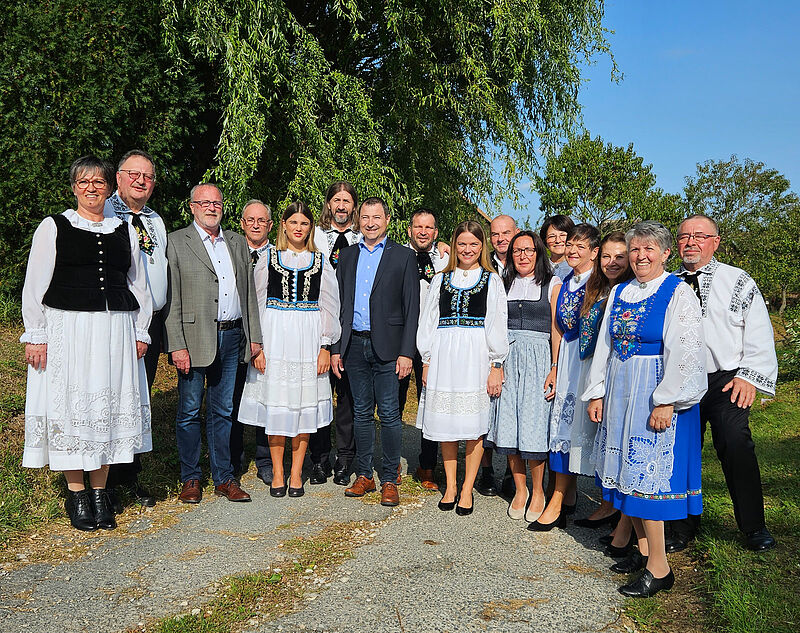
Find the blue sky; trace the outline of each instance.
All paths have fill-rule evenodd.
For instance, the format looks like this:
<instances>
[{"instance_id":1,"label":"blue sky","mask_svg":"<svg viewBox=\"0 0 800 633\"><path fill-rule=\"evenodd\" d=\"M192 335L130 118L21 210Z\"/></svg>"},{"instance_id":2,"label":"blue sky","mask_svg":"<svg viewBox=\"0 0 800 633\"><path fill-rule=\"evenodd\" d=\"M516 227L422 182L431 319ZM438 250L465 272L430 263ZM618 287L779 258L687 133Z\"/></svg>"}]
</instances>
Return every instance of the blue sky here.
<instances>
[{"instance_id":1,"label":"blue sky","mask_svg":"<svg viewBox=\"0 0 800 633\"><path fill-rule=\"evenodd\" d=\"M608 36L616 61L625 78L618 84L610 80L611 63L602 57L584 73L588 80L580 94L585 128L593 135L623 147L632 142L636 153L652 164L658 186L669 192L681 193L685 176L694 174L697 162L726 159L732 154L760 161L788 176L796 192L800 189L800 1L781 0L765 3L707 0L606 0L605 27L616 32ZM538 201L533 191L526 196L527 209L511 214L538 220Z\"/></svg>"}]
</instances>

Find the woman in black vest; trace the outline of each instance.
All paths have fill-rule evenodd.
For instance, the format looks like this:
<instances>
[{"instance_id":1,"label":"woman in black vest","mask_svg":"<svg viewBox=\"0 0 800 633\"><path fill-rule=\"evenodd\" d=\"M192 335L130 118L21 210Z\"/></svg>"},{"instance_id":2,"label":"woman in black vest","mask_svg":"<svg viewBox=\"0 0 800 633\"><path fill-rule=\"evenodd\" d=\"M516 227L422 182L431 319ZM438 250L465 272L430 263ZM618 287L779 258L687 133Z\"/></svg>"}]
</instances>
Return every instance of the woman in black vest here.
<instances>
[{"instance_id":1,"label":"woman in black vest","mask_svg":"<svg viewBox=\"0 0 800 633\"><path fill-rule=\"evenodd\" d=\"M286 437L292 437L292 461L288 487L289 497L303 496L302 468L310 434L324 428L326 433L333 416L330 381L328 375L330 364L330 345L338 341L341 334L338 287L334 271L326 257L316 248L312 232L314 225L313 215L305 203L296 200L284 211L275 246L263 260L266 264L255 268L256 285L262 304L260 308L261 328L265 338L262 352L254 359L245 384L239 410L239 422L266 428L273 465L273 480L269 492L274 498L287 495L287 482L284 474L283 461Z\"/></svg>"},{"instance_id":2,"label":"woman in black vest","mask_svg":"<svg viewBox=\"0 0 800 633\"><path fill-rule=\"evenodd\" d=\"M545 246L540 237L531 231L522 231L512 238L503 279L507 295L510 352L504 368L505 382L500 398L494 403L492 419L484 445L507 456L516 487L507 511L510 518L517 520L524 518L529 522L537 520L545 508L545 496L542 483L549 446L549 421L555 389L556 368L561 336L555 324L555 305L562 282L552 271ZM525 459L529 462L532 479L532 495L527 492Z\"/></svg>"},{"instance_id":3,"label":"woman in black vest","mask_svg":"<svg viewBox=\"0 0 800 633\"><path fill-rule=\"evenodd\" d=\"M490 398L499 396L502 388L503 374L502 365L508 353L507 309L502 282L491 265L484 232L480 224L474 221L464 221L455 228L449 262L443 271L434 276L420 315L417 344L423 363L423 391L418 410L417 424L426 439L440 442L446 478L446 489L439 505L440 510L455 510L460 515L471 514L473 507L473 487L483 453L482 441L488 429L491 410ZM466 465L464 482L458 499L456 479L458 443L466 439Z\"/></svg>"},{"instance_id":4,"label":"woman in black vest","mask_svg":"<svg viewBox=\"0 0 800 633\"><path fill-rule=\"evenodd\" d=\"M65 506L73 526L80 530L111 529L117 526L105 488L109 463L131 463L135 454L151 450L150 405L143 357L150 341L147 333L153 308L134 228L116 217L104 218L103 207L112 191L114 172L110 164L91 155L75 160L70 169L70 183L77 200L76 208L45 218L34 233L22 298L25 352L29 367L25 415L25 446L22 465L63 471L69 488ZM84 474L89 472L90 492L85 489Z\"/></svg>"}]
</instances>

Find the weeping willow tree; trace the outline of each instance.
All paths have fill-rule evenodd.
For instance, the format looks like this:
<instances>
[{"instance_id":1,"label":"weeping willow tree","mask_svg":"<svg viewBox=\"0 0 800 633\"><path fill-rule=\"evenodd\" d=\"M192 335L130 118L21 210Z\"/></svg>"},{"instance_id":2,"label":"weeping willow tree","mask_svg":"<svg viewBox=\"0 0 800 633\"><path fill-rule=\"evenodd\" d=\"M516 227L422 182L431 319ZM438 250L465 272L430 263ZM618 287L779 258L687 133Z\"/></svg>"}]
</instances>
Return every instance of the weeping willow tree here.
<instances>
[{"instance_id":1,"label":"weeping willow tree","mask_svg":"<svg viewBox=\"0 0 800 633\"><path fill-rule=\"evenodd\" d=\"M444 230L479 204L492 209L505 195L515 198L519 181L532 177L538 148L566 135L580 118L579 91L582 64L608 51L602 21L603 0L411 0L304 2L293 0L162 0L162 32L175 63L170 73L178 77L200 61L216 68L221 112L221 131L214 165L206 175L219 183L228 199L237 204L254 195L281 204L297 196L320 208L325 187L334 179L352 180L361 196L383 195L400 219L420 203L440 211Z\"/></svg>"}]
</instances>

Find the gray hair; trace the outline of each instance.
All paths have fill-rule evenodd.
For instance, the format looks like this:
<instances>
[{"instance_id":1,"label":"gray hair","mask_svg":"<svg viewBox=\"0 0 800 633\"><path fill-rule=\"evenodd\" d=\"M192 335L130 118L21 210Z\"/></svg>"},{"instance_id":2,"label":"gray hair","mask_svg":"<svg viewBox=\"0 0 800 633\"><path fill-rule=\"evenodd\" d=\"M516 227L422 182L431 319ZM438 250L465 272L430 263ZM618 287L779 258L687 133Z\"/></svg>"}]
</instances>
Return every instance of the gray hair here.
<instances>
[{"instance_id":1,"label":"gray hair","mask_svg":"<svg viewBox=\"0 0 800 633\"><path fill-rule=\"evenodd\" d=\"M713 228L717 237L719 234L719 227L716 221L712 218L707 215L700 213L695 213L685 218L678 227L678 229L686 222L690 220L697 219L702 219L707 221Z\"/></svg>"},{"instance_id":2,"label":"gray hair","mask_svg":"<svg viewBox=\"0 0 800 633\"><path fill-rule=\"evenodd\" d=\"M114 170L112 166L109 162L94 155L87 155L79 158L74 161L70 167L69 174L70 186L74 186L78 179L88 173L97 173L105 180L110 191L113 191L114 175Z\"/></svg>"},{"instance_id":3,"label":"gray hair","mask_svg":"<svg viewBox=\"0 0 800 633\"><path fill-rule=\"evenodd\" d=\"M631 240L635 238L645 240L654 241L661 248L662 252L671 250L673 241L672 235L668 228L661 223L651 220L647 220L636 224L631 229L626 232L625 237L626 244L629 248Z\"/></svg>"},{"instance_id":4,"label":"gray hair","mask_svg":"<svg viewBox=\"0 0 800 633\"><path fill-rule=\"evenodd\" d=\"M203 187L213 187L217 189L220 193L220 197L223 198L222 192L216 184L207 182L203 182L196 185L191 188L189 198L190 202L193 201L195 192L198 188Z\"/></svg>"},{"instance_id":5,"label":"gray hair","mask_svg":"<svg viewBox=\"0 0 800 633\"><path fill-rule=\"evenodd\" d=\"M117 165L117 171L121 170L122 167L127 160L132 157L137 156L146 159L151 165L155 172L155 162L153 158L150 154L143 150L137 149L132 149L125 153L120 159Z\"/></svg>"},{"instance_id":6,"label":"gray hair","mask_svg":"<svg viewBox=\"0 0 800 633\"><path fill-rule=\"evenodd\" d=\"M258 199L250 199L243 205L242 210L242 216L248 207L255 204L259 204L265 207L268 215L271 220L271 208L267 204L262 201Z\"/></svg>"}]
</instances>

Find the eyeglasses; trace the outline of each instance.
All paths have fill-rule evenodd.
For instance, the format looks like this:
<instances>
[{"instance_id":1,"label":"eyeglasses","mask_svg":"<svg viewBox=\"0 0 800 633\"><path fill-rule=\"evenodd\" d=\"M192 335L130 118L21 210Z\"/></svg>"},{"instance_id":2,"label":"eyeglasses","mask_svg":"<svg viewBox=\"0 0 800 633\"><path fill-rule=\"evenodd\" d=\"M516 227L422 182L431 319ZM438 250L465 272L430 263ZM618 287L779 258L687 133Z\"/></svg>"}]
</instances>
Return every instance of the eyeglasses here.
<instances>
[{"instance_id":1,"label":"eyeglasses","mask_svg":"<svg viewBox=\"0 0 800 633\"><path fill-rule=\"evenodd\" d=\"M551 232L546 235L546 242L562 242L566 240L567 236L567 232Z\"/></svg>"},{"instance_id":2,"label":"eyeglasses","mask_svg":"<svg viewBox=\"0 0 800 633\"><path fill-rule=\"evenodd\" d=\"M131 170L121 169L117 171L127 173L132 183L133 182L138 181L140 177L143 177L145 182L151 183L155 182L156 175L153 173L142 172L137 170Z\"/></svg>"},{"instance_id":3,"label":"eyeglasses","mask_svg":"<svg viewBox=\"0 0 800 633\"><path fill-rule=\"evenodd\" d=\"M514 248L512 251L513 256L517 256L518 257L524 254L526 257L531 258L535 256L536 252L535 248L531 247L525 248Z\"/></svg>"},{"instance_id":4,"label":"eyeglasses","mask_svg":"<svg viewBox=\"0 0 800 633\"><path fill-rule=\"evenodd\" d=\"M91 184L94 188L99 189L104 189L107 185L107 180L100 178L94 179L81 179L76 181L75 184L79 190L86 190Z\"/></svg>"},{"instance_id":5,"label":"eyeglasses","mask_svg":"<svg viewBox=\"0 0 800 633\"><path fill-rule=\"evenodd\" d=\"M214 208L221 209L223 208L223 202L221 201L199 200L191 201L191 204L195 204L201 207L201 208L206 209L213 206Z\"/></svg>"},{"instance_id":6,"label":"eyeglasses","mask_svg":"<svg viewBox=\"0 0 800 633\"><path fill-rule=\"evenodd\" d=\"M688 243L689 239L692 237L697 245L704 243L707 239L717 237L719 237L716 235L700 233L678 233L677 236L677 241L680 243Z\"/></svg>"},{"instance_id":7,"label":"eyeglasses","mask_svg":"<svg viewBox=\"0 0 800 633\"><path fill-rule=\"evenodd\" d=\"M255 218L250 217L246 218L242 218L244 223L249 226L256 224L260 226L267 226L270 221L264 218Z\"/></svg>"}]
</instances>

